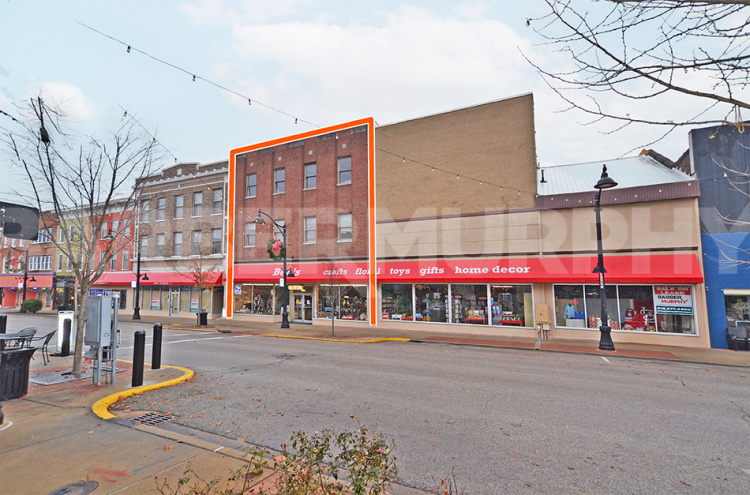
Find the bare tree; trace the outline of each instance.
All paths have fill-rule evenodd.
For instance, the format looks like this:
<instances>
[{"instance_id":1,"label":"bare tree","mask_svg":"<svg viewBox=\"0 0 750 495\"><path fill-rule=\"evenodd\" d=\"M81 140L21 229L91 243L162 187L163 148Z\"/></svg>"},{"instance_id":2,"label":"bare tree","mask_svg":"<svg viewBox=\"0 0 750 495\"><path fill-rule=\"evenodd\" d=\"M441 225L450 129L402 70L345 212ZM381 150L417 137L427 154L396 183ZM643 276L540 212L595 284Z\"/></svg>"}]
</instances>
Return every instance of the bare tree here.
<instances>
[{"instance_id":1,"label":"bare tree","mask_svg":"<svg viewBox=\"0 0 750 495\"><path fill-rule=\"evenodd\" d=\"M70 261L78 288L75 314L77 329L72 374L81 375L85 312L90 289L106 270L111 258L127 244L136 196L136 189L132 187L136 178L149 174L152 164L158 157L154 156L155 138L149 135L134 120L128 120L106 140L90 136L77 142L65 130L62 123L64 116L60 111L47 105L40 96L29 101L27 120L14 119L19 125L5 132L4 140L8 147L11 160L25 171L32 192L29 201L43 211L50 212L56 225L45 224L45 228L57 228L57 235L52 236L58 252ZM117 233L101 232L105 215L118 213L120 218L120 225ZM103 254L97 260L95 254L99 251Z\"/></svg>"},{"instance_id":2,"label":"bare tree","mask_svg":"<svg viewBox=\"0 0 750 495\"><path fill-rule=\"evenodd\" d=\"M554 49L572 63L572 68L557 70L531 62L543 76L551 88L573 108L581 110L592 117L589 124L600 120L610 120L617 124L613 130L632 124L664 125L665 135L681 126L742 122L741 110L750 108L747 91L750 80L750 34L749 0L609 0L602 2L567 0L544 0L550 10L546 15L526 21ZM685 104L671 107L668 115L657 115L653 103L665 96L681 96ZM620 105L607 105L605 98L618 97ZM680 110L692 109L689 114Z\"/></svg>"}]
</instances>

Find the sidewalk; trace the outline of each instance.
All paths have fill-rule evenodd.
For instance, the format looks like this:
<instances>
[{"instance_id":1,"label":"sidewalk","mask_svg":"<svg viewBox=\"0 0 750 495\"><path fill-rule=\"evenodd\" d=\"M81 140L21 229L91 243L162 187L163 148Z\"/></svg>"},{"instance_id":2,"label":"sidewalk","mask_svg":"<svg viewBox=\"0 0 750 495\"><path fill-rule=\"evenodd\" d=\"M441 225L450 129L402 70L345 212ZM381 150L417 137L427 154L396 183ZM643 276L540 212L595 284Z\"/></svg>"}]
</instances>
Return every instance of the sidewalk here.
<instances>
[{"instance_id":1,"label":"sidewalk","mask_svg":"<svg viewBox=\"0 0 750 495\"><path fill-rule=\"evenodd\" d=\"M508 337L474 333L439 333L435 329L423 330L416 323L413 330L390 330L365 324L353 325L337 321L332 336L330 325L316 325L291 323L289 329L280 329L280 323L248 322L221 319L209 321L209 326L198 327L195 318L155 318L143 317L141 321L151 323L162 323L163 327L219 332L227 332L289 338L299 338L364 343L388 340L482 346L535 350L537 345L537 331L529 328L529 337ZM598 340L586 341L553 339L541 339L538 350L544 352L582 353L606 356L669 360L710 364L750 367L750 352L715 349L697 349L686 347L617 343L617 335L613 335L616 351L599 351ZM598 338L598 334L592 332L592 338Z\"/></svg>"}]
</instances>

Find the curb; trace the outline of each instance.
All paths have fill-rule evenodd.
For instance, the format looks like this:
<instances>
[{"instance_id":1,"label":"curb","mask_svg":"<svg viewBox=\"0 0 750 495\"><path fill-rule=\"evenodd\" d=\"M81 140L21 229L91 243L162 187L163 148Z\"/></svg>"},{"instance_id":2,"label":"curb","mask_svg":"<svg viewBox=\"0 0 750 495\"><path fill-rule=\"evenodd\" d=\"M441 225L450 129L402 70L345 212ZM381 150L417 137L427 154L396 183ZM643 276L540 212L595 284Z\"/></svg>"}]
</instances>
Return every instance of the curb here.
<instances>
[{"instance_id":1,"label":"curb","mask_svg":"<svg viewBox=\"0 0 750 495\"><path fill-rule=\"evenodd\" d=\"M143 386L115 393L105 397L94 403L91 408L93 413L101 419L107 420L117 417L108 411L109 406L117 401L122 397L123 398L141 393L146 391L175 385L193 378L195 374L193 370L187 368L176 366L170 366L164 365L163 368L168 368L177 369L183 371L184 376L162 382ZM124 362L132 363L132 361L118 360Z\"/></svg>"},{"instance_id":2,"label":"curb","mask_svg":"<svg viewBox=\"0 0 750 495\"><path fill-rule=\"evenodd\" d=\"M323 341L366 344L392 341L401 342L411 342L413 339L405 338L381 338L369 340L345 340L334 338L295 336L276 334L262 334L261 337L285 338L306 340Z\"/></svg>"}]
</instances>

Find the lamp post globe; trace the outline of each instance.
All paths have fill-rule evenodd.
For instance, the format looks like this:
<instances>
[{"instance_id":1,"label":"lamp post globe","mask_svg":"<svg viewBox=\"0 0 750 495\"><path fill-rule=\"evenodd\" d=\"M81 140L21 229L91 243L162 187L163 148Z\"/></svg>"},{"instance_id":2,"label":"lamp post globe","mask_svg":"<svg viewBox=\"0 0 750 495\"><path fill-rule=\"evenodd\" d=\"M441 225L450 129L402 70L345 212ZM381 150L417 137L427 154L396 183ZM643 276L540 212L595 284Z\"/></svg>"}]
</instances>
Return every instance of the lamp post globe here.
<instances>
[{"instance_id":1,"label":"lamp post globe","mask_svg":"<svg viewBox=\"0 0 750 495\"><path fill-rule=\"evenodd\" d=\"M617 186L617 182L608 176L606 164L605 163L600 179L594 187L597 191L595 197L596 228L597 238L597 253L598 257L597 266L592 273L598 273L599 277L600 315L601 320L599 349L607 351L615 351L614 343L611 338L611 331L607 309L605 275L606 271L604 267L603 254L601 224L601 209L600 202L602 190L611 188Z\"/></svg>"}]
</instances>

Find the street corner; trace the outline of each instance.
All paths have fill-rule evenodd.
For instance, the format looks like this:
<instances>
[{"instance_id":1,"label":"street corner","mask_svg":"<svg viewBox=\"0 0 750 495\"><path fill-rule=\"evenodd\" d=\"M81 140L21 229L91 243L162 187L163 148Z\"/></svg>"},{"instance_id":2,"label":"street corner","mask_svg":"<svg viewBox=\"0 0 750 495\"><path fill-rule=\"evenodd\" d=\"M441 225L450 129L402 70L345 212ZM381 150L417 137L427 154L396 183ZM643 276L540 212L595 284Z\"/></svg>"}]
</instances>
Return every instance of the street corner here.
<instances>
[{"instance_id":1,"label":"street corner","mask_svg":"<svg viewBox=\"0 0 750 495\"><path fill-rule=\"evenodd\" d=\"M145 383L138 386L122 387L120 390L100 399L93 404L91 408L93 413L101 419L108 420L121 416L129 417L133 412L125 409L114 415L112 411L118 411L117 407L113 407L113 405L120 403L127 397L148 391L166 387L173 386L192 379L195 375L194 371L188 368L177 366L162 366L160 369L147 371L144 377Z\"/></svg>"}]
</instances>

